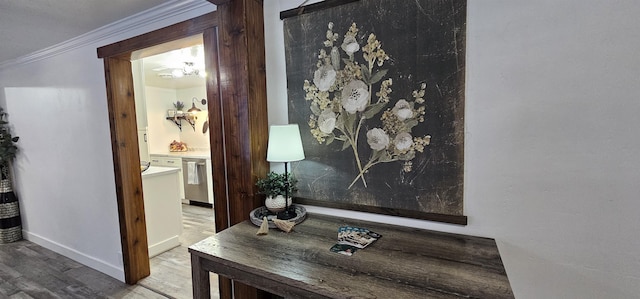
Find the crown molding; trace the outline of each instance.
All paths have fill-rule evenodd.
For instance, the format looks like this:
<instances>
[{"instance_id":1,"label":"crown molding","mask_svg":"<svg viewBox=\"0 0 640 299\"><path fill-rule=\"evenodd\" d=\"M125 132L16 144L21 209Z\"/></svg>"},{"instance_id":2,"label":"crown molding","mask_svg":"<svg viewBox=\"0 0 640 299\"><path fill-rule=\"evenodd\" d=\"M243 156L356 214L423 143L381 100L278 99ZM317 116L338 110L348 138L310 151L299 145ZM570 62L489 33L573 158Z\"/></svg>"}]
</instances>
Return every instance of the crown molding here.
<instances>
[{"instance_id":1,"label":"crown molding","mask_svg":"<svg viewBox=\"0 0 640 299\"><path fill-rule=\"evenodd\" d=\"M137 28L159 22L166 19L187 13L197 12L198 15L210 12L215 10L217 7L210 2L201 0L172 0L152 8L111 23L91 31L47 48L10 60L0 63L0 70L1 70L50 58L78 48L92 44L118 36L131 30L131 28Z\"/></svg>"}]
</instances>

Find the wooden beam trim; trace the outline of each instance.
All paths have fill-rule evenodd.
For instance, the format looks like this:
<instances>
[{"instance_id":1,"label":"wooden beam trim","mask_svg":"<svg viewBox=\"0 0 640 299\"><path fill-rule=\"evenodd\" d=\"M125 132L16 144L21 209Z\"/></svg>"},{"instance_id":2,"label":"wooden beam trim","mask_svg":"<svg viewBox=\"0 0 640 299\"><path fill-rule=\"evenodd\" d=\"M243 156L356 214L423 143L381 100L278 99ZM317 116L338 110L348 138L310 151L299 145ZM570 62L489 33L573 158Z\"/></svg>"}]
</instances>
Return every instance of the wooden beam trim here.
<instances>
[{"instance_id":1,"label":"wooden beam trim","mask_svg":"<svg viewBox=\"0 0 640 299\"><path fill-rule=\"evenodd\" d=\"M299 6L299 7L280 12L280 19L283 20L283 19L304 14L322 10L353 2L360 1L358 0L324 0L324 1L304 6Z\"/></svg>"},{"instance_id":2,"label":"wooden beam trim","mask_svg":"<svg viewBox=\"0 0 640 299\"><path fill-rule=\"evenodd\" d=\"M247 188L251 188L251 182L245 178L250 177L250 153L248 147L250 147L248 117L248 95L247 52L245 28L246 17L244 10L244 0L231 2L218 8L221 13L221 25L219 33L220 45L220 72L222 77L220 83L221 90L224 122L225 144L226 149L225 156L228 165L234 166L227 169L229 195L229 221L232 226L246 219L250 210L246 208L252 203L247 203Z\"/></svg>"},{"instance_id":3,"label":"wooden beam trim","mask_svg":"<svg viewBox=\"0 0 640 299\"><path fill-rule=\"evenodd\" d=\"M215 132L222 131L223 125L223 110L220 89L220 85L218 57L219 53L218 44L218 35L215 27L203 31L203 38L204 48L212 50L205 54L205 67L208 75L207 80L208 116L209 122L209 132ZM210 147L213 169L213 177L218 179L214 180L214 208L218 211L224 211L224 215L216 215L215 219L216 225L216 231L220 231L228 227L228 216L226 212L228 209L228 202L229 198L226 187L227 175L225 170L227 167L224 155L218 154L226 152L225 145L225 136L223 131L222 134L210 134Z\"/></svg>"},{"instance_id":4,"label":"wooden beam trim","mask_svg":"<svg viewBox=\"0 0 640 299\"><path fill-rule=\"evenodd\" d=\"M97 51L98 58L113 57L124 55L128 55L132 52L153 46L168 42L189 36L202 33L206 29L219 26L218 13L219 12L215 11L198 17L159 29L134 37L121 41L98 48Z\"/></svg>"},{"instance_id":5,"label":"wooden beam trim","mask_svg":"<svg viewBox=\"0 0 640 299\"><path fill-rule=\"evenodd\" d=\"M105 58L104 62L110 125L112 134L111 139L114 164L114 170L121 240L125 278L125 283L132 284L149 275L150 271L147 239L139 236L146 236L146 229L141 175L134 175L139 172L140 161L137 154L138 148L137 137L135 132L126 129L136 124L134 103L133 84L130 61L113 58Z\"/></svg>"},{"instance_id":6,"label":"wooden beam trim","mask_svg":"<svg viewBox=\"0 0 640 299\"><path fill-rule=\"evenodd\" d=\"M255 181L258 176L264 176L268 167L266 160L266 148L264 155L256 155L256 148L261 144L266 144L267 135L258 133L267 128L266 99L266 84L255 84L260 80L267 81L258 69L264 65L264 50L253 53L259 46L250 48L249 43L262 43L261 47L264 48L263 9L261 1L249 0L235 0L217 7L220 14L219 41L220 72L221 78L220 83L225 141L225 158L227 165L229 223L232 225L247 219L250 211L262 204L255 194ZM234 298L267 298L264 292L238 282L234 282L233 291ZM231 291L228 279L220 276L220 298L231 298ZM263 37L255 40L251 39L253 34ZM249 18L258 18L252 24ZM256 22L261 22L258 30Z\"/></svg>"},{"instance_id":7,"label":"wooden beam trim","mask_svg":"<svg viewBox=\"0 0 640 299\"><path fill-rule=\"evenodd\" d=\"M225 4L230 2L233 0L206 0L209 2L217 6Z\"/></svg>"},{"instance_id":8,"label":"wooden beam trim","mask_svg":"<svg viewBox=\"0 0 640 299\"><path fill-rule=\"evenodd\" d=\"M263 178L269 170L269 163L266 162L266 157L268 141L268 111L266 93L267 88L266 79L266 68L265 51L264 22L263 5L261 1L251 0L247 2L247 27L246 34L249 41L247 44L248 54L248 80L250 88L248 89L249 108L250 150L252 169L250 181L253 188L251 193L253 201L252 207L263 206L263 197L259 195L255 183L258 179Z\"/></svg>"}]
</instances>

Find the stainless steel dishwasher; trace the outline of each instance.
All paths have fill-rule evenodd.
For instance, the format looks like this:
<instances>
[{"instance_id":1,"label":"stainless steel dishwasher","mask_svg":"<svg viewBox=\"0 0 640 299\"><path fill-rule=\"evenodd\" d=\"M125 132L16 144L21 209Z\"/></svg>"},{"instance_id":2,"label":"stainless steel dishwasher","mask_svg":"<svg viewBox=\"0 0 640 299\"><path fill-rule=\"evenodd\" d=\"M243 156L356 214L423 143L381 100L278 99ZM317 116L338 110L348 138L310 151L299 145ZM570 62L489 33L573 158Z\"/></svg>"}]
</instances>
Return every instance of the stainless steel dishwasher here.
<instances>
[{"instance_id":1,"label":"stainless steel dishwasher","mask_svg":"<svg viewBox=\"0 0 640 299\"><path fill-rule=\"evenodd\" d=\"M210 207L212 206L208 201L208 191L206 167L206 159L188 158L182 158L183 175L185 195L185 199L189 200L190 204Z\"/></svg>"}]
</instances>

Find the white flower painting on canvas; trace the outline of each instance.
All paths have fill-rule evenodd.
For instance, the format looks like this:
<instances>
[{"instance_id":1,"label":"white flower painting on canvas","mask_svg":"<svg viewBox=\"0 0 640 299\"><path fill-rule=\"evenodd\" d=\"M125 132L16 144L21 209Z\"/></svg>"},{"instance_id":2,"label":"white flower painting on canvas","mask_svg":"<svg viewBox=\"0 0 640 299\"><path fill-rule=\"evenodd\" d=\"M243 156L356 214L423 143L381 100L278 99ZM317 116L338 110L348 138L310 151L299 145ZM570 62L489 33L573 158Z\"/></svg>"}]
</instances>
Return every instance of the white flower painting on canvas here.
<instances>
[{"instance_id":1,"label":"white flower painting on canvas","mask_svg":"<svg viewBox=\"0 0 640 299\"><path fill-rule=\"evenodd\" d=\"M389 71L384 68L385 61L390 59L375 34L371 33L361 47L357 37L359 29L354 22L341 39L340 35L333 31L334 23L329 21L323 46L318 52L317 70L312 81L305 80L303 88L311 111L308 123L311 131L318 143L328 145L334 142L343 142L343 150L350 149L357 166L356 175L348 186L350 188L359 181L367 188L366 174L372 168L381 163L400 162L399 167L402 171L408 172L412 171L412 160L430 144L431 135L413 136L412 129L424 123L425 105L425 93L426 83L421 83L409 98L394 99L392 90L393 80L385 77ZM363 131L363 124L374 117L381 122L382 126ZM366 138L369 149L360 148L359 138ZM374 85L380 82L378 90L374 90ZM368 157L363 154L371 152Z\"/></svg>"},{"instance_id":2,"label":"white flower painting on canvas","mask_svg":"<svg viewBox=\"0 0 640 299\"><path fill-rule=\"evenodd\" d=\"M298 190L294 196L301 203L411 217L432 217L426 214L463 215L464 148L466 0L422 0L408 1L386 0L348 1L283 18L288 122L299 124L306 159L292 163L291 170L299 180ZM465 220L456 218L458 224Z\"/></svg>"}]
</instances>

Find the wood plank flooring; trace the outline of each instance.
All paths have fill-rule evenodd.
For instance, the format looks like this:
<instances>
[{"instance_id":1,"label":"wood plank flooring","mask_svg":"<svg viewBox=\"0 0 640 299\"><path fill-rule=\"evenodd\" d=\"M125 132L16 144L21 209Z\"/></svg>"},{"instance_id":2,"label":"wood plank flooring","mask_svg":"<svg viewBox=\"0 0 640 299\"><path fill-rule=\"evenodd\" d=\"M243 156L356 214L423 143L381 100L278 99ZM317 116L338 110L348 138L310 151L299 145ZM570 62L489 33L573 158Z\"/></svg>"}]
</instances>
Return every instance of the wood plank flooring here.
<instances>
[{"instance_id":1,"label":"wood plank flooring","mask_svg":"<svg viewBox=\"0 0 640 299\"><path fill-rule=\"evenodd\" d=\"M0 246L0 299L9 298L143 298L192 298L191 291L190 257L187 250L188 246L215 233L214 228L213 210L195 206L183 205L183 233L180 238L181 246L161 254L151 259L151 276L140 281L137 285L131 286L26 240ZM217 275L211 274L212 289L217 289Z\"/></svg>"}]
</instances>

